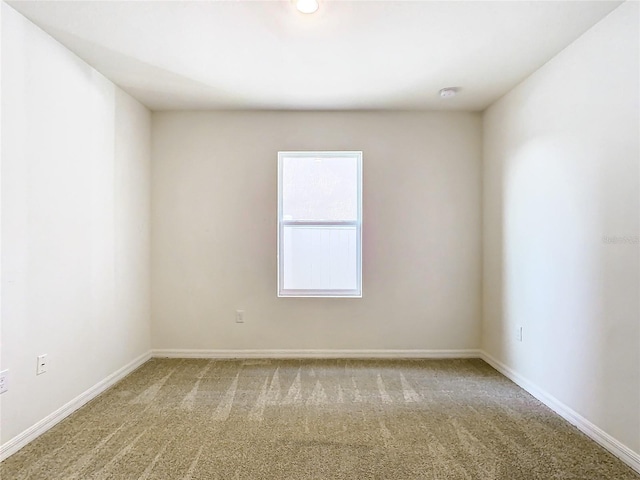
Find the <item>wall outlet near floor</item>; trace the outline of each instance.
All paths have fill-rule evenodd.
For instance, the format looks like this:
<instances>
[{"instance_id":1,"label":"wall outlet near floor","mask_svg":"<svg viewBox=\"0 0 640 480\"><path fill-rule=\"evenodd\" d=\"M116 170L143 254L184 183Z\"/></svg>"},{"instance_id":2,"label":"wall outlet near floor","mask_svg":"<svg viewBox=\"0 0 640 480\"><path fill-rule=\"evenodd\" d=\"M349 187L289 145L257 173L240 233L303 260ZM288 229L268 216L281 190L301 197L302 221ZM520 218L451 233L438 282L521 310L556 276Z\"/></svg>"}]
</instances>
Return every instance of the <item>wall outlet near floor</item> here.
<instances>
[{"instance_id":1,"label":"wall outlet near floor","mask_svg":"<svg viewBox=\"0 0 640 480\"><path fill-rule=\"evenodd\" d=\"M517 341L522 342L523 338L523 328L522 326L518 326L516 330L516 337Z\"/></svg>"},{"instance_id":2,"label":"wall outlet near floor","mask_svg":"<svg viewBox=\"0 0 640 480\"><path fill-rule=\"evenodd\" d=\"M236 323L244 323L244 310L237 310L235 319Z\"/></svg>"},{"instance_id":3,"label":"wall outlet near floor","mask_svg":"<svg viewBox=\"0 0 640 480\"><path fill-rule=\"evenodd\" d=\"M9 371L8 369L6 370L0 371L0 394L4 393L9 390L8 389L8 377Z\"/></svg>"},{"instance_id":4,"label":"wall outlet near floor","mask_svg":"<svg viewBox=\"0 0 640 480\"><path fill-rule=\"evenodd\" d=\"M36 375L44 374L47 370L47 354L44 354L37 357L37 366Z\"/></svg>"}]
</instances>

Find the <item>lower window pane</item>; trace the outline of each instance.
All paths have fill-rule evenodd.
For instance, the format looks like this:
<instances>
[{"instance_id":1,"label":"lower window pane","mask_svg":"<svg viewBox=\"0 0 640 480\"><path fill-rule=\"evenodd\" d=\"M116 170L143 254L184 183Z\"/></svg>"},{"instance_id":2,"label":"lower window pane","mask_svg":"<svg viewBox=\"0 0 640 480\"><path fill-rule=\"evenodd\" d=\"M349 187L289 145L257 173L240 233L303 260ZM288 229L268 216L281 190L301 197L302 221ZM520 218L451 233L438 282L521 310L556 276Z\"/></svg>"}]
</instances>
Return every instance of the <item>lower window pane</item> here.
<instances>
[{"instance_id":1,"label":"lower window pane","mask_svg":"<svg viewBox=\"0 0 640 480\"><path fill-rule=\"evenodd\" d=\"M355 226L295 226L284 226L283 250L284 290L357 290L357 231Z\"/></svg>"}]
</instances>

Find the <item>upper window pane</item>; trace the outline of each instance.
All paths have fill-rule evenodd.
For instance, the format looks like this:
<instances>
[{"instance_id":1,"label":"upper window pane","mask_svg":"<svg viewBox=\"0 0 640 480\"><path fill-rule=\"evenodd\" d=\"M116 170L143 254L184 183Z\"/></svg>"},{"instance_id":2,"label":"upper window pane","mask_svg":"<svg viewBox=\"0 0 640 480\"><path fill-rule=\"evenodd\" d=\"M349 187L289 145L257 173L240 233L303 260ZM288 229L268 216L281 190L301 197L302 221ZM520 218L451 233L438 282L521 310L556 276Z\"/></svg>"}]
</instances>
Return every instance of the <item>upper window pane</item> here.
<instances>
[{"instance_id":1,"label":"upper window pane","mask_svg":"<svg viewBox=\"0 0 640 480\"><path fill-rule=\"evenodd\" d=\"M282 173L282 220L302 220L355 221L358 217L358 159L354 157L336 157L318 155L314 156L288 156L283 158Z\"/></svg>"}]
</instances>

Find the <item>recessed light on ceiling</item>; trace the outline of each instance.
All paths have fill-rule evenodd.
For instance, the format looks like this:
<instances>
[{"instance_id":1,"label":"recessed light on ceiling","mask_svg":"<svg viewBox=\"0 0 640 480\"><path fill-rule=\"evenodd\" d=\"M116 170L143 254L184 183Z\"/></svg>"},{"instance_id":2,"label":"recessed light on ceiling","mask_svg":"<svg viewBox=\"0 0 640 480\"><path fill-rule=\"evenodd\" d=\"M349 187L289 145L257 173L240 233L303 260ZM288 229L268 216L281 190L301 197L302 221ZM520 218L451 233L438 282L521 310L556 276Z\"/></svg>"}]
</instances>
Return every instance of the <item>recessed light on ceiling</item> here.
<instances>
[{"instance_id":1,"label":"recessed light on ceiling","mask_svg":"<svg viewBox=\"0 0 640 480\"><path fill-rule=\"evenodd\" d=\"M319 4L317 0L296 0L296 8L301 12L307 14L311 14L317 11L319 7Z\"/></svg>"},{"instance_id":2,"label":"recessed light on ceiling","mask_svg":"<svg viewBox=\"0 0 640 480\"><path fill-rule=\"evenodd\" d=\"M457 93L459 89L458 87L447 87L440 90L439 93L442 98L449 98L454 97Z\"/></svg>"}]
</instances>

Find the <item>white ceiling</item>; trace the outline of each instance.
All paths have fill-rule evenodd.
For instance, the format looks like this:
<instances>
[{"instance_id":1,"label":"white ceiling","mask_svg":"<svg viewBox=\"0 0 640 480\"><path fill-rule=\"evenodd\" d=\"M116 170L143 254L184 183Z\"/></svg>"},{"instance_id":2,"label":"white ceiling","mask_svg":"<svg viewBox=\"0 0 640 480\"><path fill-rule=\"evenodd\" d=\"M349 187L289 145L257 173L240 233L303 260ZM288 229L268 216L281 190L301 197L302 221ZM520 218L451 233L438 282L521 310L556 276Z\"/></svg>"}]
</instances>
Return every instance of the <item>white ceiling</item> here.
<instances>
[{"instance_id":1,"label":"white ceiling","mask_svg":"<svg viewBox=\"0 0 640 480\"><path fill-rule=\"evenodd\" d=\"M263 1L8 1L9 4L153 110L178 109L433 109L482 110L520 82L620 4L616 1L355 1L321 0L319 12L312 15L299 14L290 0ZM461 87L457 97L445 100L439 97L438 89L451 86Z\"/></svg>"}]
</instances>

